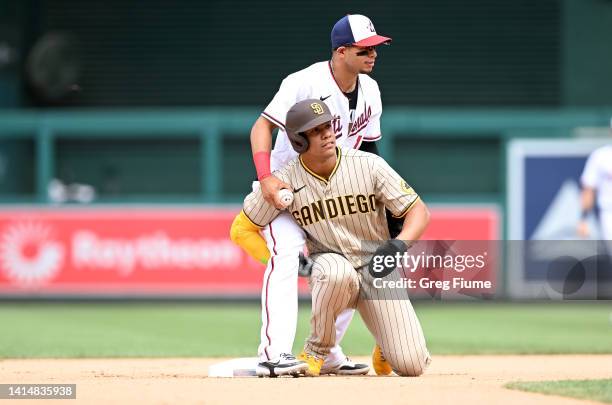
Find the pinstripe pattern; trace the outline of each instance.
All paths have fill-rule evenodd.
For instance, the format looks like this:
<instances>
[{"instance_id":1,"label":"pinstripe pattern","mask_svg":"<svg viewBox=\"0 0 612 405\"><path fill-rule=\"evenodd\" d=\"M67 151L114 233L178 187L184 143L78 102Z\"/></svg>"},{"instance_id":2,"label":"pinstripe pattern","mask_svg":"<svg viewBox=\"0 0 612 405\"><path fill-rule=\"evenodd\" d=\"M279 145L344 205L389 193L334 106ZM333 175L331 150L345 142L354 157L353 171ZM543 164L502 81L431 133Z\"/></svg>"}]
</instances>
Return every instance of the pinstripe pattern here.
<instances>
[{"instance_id":1,"label":"pinstripe pattern","mask_svg":"<svg viewBox=\"0 0 612 405\"><path fill-rule=\"evenodd\" d=\"M358 309L367 327L375 337L383 352L395 371L401 375L416 376L422 374L431 360L420 323L409 299L407 289L377 289L373 287L373 279L365 266L358 270L360 281L360 296L358 304ZM386 280L399 280L400 272L394 272L384 278Z\"/></svg>"},{"instance_id":2,"label":"pinstripe pattern","mask_svg":"<svg viewBox=\"0 0 612 405\"><path fill-rule=\"evenodd\" d=\"M378 245L364 243L363 241L387 240L389 236L384 206L388 208L392 214L399 217L403 216L418 199L418 195L382 158L369 153L351 149L342 149L339 158L338 167L329 179L322 179L312 172L296 158L274 174L297 190L304 187L294 195L294 201L287 209L308 235L307 243L310 253L333 252L342 254L357 268L368 262ZM254 224L262 226L272 221L281 212L265 202L261 190L255 190L245 198L244 212Z\"/></svg>"},{"instance_id":3,"label":"pinstripe pattern","mask_svg":"<svg viewBox=\"0 0 612 405\"><path fill-rule=\"evenodd\" d=\"M308 248L314 261L310 283L312 294L311 334L305 346L306 352L324 358L335 344L335 322L338 315L347 308L357 308L395 371L401 375L420 375L430 360L421 327L405 290L380 290L372 287L372 279L365 266L380 243L375 242L389 239L385 207L395 216L403 217L419 198L414 190L380 157L363 151L338 149L338 162L331 176L325 179L312 172L297 158L275 174L299 192L294 192L294 201L287 209L294 219L306 232ZM255 224L266 225L281 212L265 202L260 190L256 190L245 199L244 212ZM387 278L398 277L396 271Z\"/></svg>"},{"instance_id":4,"label":"pinstripe pattern","mask_svg":"<svg viewBox=\"0 0 612 405\"><path fill-rule=\"evenodd\" d=\"M366 325L382 349L384 354L396 373L407 376L417 376L423 373L430 360L421 326L407 294L406 290L380 290L372 287L372 279L365 266L355 270L351 263L340 254L326 253L313 256L314 263L310 283L312 299L311 334L305 345L305 351L316 356L324 358L335 344L335 321L339 313L348 308L357 308Z\"/></svg>"},{"instance_id":5,"label":"pinstripe pattern","mask_svg":"<svg viewBox=\"0 0 612 405\"><path fill-rule=\"evenodd\" d=\"M273 206L268 204L264 199L260 189L259 188L251 193L244 199L243 210L248 218L257 226L262 227L268 224L281 212Z\"/></svg>"},{"instance_id":6,"label":"pinstripe pattern","mask_svg":"<svg viewBox=\"0 0 612 405\"><path fill-rule=\"evenodd\" d=\"M310 279L310 285L312 293L312 305L311 328L313 332L307 342L306 350L320 357L324 358L335 344L335 321L337 317L345 308L355 308L359 290L359 283L357 275L352 266L340 254L329 254L311 255L314 261L312 273Z\"/></svg>"}]
</instances>

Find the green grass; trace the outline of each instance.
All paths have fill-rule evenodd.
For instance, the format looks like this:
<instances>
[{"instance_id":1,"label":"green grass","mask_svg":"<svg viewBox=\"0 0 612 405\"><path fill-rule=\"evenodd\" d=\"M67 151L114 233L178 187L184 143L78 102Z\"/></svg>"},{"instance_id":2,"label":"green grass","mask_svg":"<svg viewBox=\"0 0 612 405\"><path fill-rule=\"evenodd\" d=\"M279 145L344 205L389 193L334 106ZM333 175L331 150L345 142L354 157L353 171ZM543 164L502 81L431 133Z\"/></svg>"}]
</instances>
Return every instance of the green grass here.
<instances>
[{"instance_id":1,"label":"green grass","mask_svg":"<svg viewBox=\"0 0 612 405\"><path fill-rule=\"evenodd\" d=\"M254 356L259 342L259 307L253 304L183 303L0 303L0 358L41 357L121 357ZM433 302L435 303L417 303L415 307L423 326L430 350L436 354L612 353L612 305L608 303L558 303L522 304ZM368 355L374 341L357 314L343 342L344 351L351 355ZM298 330L295 342L295 352L299 352L309 329L309 308L303 305L300 309Z\"/></svg>"},{"instance_id":2,"label":"green grass","mask_svg":"<svg viewBox=\"0 0 612 405\"><path fill-rule=\"evenodd\" d=\"M570 380L554 381L532 382L515 382L504 385L507 388L521 390L531 392L544 393L542 394L564 396L581 399L585 399L607 403L612 403L612 379L600 379L598 380Z\"/></svg>"},{"instance_id":3,"label":"green grass","mask_svg":"<svg viewBox=\"0 0 612 405\"><path fill-rule=\"evenodd\" d=\"M446 302L417 307L417 313L422 323L428 343L432 350L442 354L488 354L499 353L518 354L595 353L612 353L612 303L589 303L571 302L531 304L502 304L490 303L468 304L455 304Z\"/></svg>"}]
</instances>

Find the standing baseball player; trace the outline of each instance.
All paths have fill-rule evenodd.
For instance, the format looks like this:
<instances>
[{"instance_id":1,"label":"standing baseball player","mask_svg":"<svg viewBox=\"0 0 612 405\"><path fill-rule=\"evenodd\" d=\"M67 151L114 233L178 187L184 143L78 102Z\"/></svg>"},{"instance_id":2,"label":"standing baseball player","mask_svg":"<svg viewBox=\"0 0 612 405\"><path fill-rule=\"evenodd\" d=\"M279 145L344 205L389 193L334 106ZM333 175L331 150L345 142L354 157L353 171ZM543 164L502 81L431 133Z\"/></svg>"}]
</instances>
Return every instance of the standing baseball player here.
<instances>
[{"instance_id":1,"label":"standing baseball player","mask_svg":"<svg viewBox=\"0 0 612 405\"><path fill-rule=\"evenodd\" d=\"M345 148L359 149L377 153L375 142L381 137L380 124L382 106L378 84L367 75L373 70L377 56L376 46L390 43L391 38L378 35L370 19L362 15L346 15L335 24L331 33L332 56L330 61L319 62L286 77L272 100L255 123L251 132L251 145L259 183L254 187L260 187L264 200L278 208L282 206L277 197L279 190L291 187L272 173L297 156L287 136L284 119L290 107L296 102L309 98L316 98L327 103L333 115L332 128L337 144ZM283 212L261 230L266 245L257 241L257 234L248 231L249 223L238 215L232 229L232 239L259 260L267 264L262 291L262 317L261 340L258 352L261 360L257 370L262 375L291 373L301 365L291 354L297 323L297 296L298 254L304 250L305 232L294 222L290 214ZM339 347L335 346L325 360L323 371L340 374L366 374L369 370L368 365L351 363ZM338 316L336 327L338 344L342 338L354 313L353 309L348 309ZM391 371L379 348L375 347L373 355L374 366L377 373L386 374ZM278 133L272 153L272 133L277 128ZM389 224L393 227L394 220L389 217Z\"/></svg>"},{"instance_id":2,"label":"standing baseball player","mask_svg":"<svg viewBox=\"0 0 612 405\"><path fill-rule=\"evenodd\" d=\"M388 296L378 291L374 279L380 277L367 265L372 258L388 256L395 257L395 253L404 253L408 247L404 241L415 241L422 235L429 221L429 212L414 190L380 157L370 153L336 147L337 138L333 123L335 119L327 105L316 97L295 103L286 115L285 128L290 143L299 156L275 173L277 178L294 190L294 199L286 208L286 212L307 234L307 244L313 264L310 280L312 299L311 333L299 358L308 364L307 375L318 376L327 357L337 341L336 321L339 315L350 308L357 308L393 370L401 376L417 376L423 373L430 359L421 327L404 288ZM257 188L245 198L242 214L256 227L264 227L283 214L265 200L262 189ZM403 218L403 227L397 239L390 240L385 213L385 206L395 217ZM377 247L372 241L386 242Z\"/></svg>"},{"instance_id":3,"label":"standing baseball player","mask_svg":"<svg viewBox=\"0 0 612 405\"><path fill-rule=\"evenodd\" d=\"M601 232L603 240L612 240L612 145L607 145L593 151L588 158L581 177L582 190L581 197L581 207L582 211L580 220L577 231L580 237L587 237L591 234L588 225L588 217L592 213L596 200L599 210ZM612 131L612 119L610 125Z\"/></svg>"}]
</instances>

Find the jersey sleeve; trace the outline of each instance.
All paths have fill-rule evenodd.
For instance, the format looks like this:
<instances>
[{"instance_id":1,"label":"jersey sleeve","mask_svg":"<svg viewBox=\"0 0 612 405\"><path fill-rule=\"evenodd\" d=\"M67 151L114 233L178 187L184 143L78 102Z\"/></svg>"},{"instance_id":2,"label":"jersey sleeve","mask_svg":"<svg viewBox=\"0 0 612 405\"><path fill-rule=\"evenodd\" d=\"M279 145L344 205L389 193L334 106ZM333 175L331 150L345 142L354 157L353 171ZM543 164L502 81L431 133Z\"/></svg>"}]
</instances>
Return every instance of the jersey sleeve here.
<instances>
[{"instance_id":1,"label":"jersey sleeve","mask_svg":"<svg viewBox=\"0 0 612 405\"><path fill-rule=\"evenodd\" d=\"M581 176L581 184L586 187L597 189L600 183L600 169L599 156L600 154L598 150L595 150L589 157L586 162L585 167Z\"/></svg>"},{"instance_id":2,"label":"jersey sleeve","mask_svg":"<svg viewBox=\"0 0 612 405\"><path fill-rule=\"evenodd\" d=\"M284 130L285 128L285 120L288 110L299 100L303 99L303 80L300 79L301 75L299 73L295 73L288 76L283 80L279 89L272 100L264 110L261 115L276 125Z\"/></svg>"},{"instance_id":3,"label":"jersey sleeve","mask_svg":"<svg viewBox=\"0 0 612 405\"><path fill-rule=\"evenodd\" d=\"M268 203L264 198L260 187L258 187L245 198L243 206L243 211L248 219L255 225L259 227L263 227L270 223L275 218L279 215L280 211Z\"/></svg>"},{"instance_id":4,"label":"jersey sleeve","mask_svg":"<svg viewBox=\"0 0 612 405\"><path fill-rule=\"evenodd\" d=\"M243 212L252 223L258 227L262 227L267 225L279 215L281 211L277 209L266 201L263 196L261 188L257 182L257 187L244 199L243 208ZM289 179L288 170L286 167L272 173L284 183L290 184Z\"/></svg>"},{"instance_id":5,"label":"jersey sleeve","mask_svg":"<svg viewBox=\"0 0 612 405\"><path fill-rule=\"evenodd\" d=\"M363 141L368 142L373 142L378 140L382 138L381 130L381 126L380 121L382 113L382 104L380 91L378 85L373 81L373 92L374 94L372 106L372 115L368 124L364 132L364 136Z\"/></svg>"},{"instance_id":6,"label":"jersey sleeve","mask_svg":"<svg viewBox=\"0 0 612 405\"><path fill-rule=\"evenodd\" d=\"M410 209L419 198L418 194L414 190L396 171L392 169L384 159L376 156L374 169L375 177L375 189L376 199L384 204L387 209L391 212L394 217L403 217Z\"/></svg>"}]
</instances>

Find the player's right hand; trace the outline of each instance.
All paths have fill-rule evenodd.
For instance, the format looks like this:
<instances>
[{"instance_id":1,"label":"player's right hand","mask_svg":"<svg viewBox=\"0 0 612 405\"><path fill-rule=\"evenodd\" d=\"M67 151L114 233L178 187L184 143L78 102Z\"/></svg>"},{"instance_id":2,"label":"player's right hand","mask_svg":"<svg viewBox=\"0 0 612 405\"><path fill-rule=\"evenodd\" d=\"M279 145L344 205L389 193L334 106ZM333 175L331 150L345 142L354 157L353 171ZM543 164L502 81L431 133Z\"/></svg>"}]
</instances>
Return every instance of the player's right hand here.
<instances>
[{"instance_id":1,"label":"player's right hand","mask_svg":"<svg viewBox=\"0 0 612 405\"><path fill-rule=\"evenodd\" d=\"M273 175L267 177L260 181L260 184L263 196L266 201L277 208L277 209L281 209L285 208L282 203L278 199L278 194L279 190L285 188L293 191L292 187L279 179Z\"/></svg>"},{"instance_id":2,"label":"player's right hand","mask_svg":"<svg viewBox=\"0 0 612 405\"><path fill-rule=\"evenodd\" d=\"M588 226L587 221L581 220L578 224L577 229L577 233L579 237L584 238L588 238L590 235L589 227Z\"/></svg>"}]
</instances>

